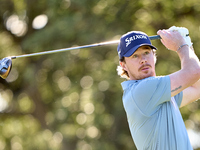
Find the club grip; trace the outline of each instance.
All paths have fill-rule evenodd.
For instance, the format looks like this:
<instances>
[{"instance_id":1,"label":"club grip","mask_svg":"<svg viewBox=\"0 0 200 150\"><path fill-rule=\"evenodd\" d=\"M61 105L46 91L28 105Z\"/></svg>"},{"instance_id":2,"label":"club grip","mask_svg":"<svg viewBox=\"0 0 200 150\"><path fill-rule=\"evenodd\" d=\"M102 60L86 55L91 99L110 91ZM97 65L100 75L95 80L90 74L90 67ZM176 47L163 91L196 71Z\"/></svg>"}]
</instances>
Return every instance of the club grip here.
<instances>
[{"instance_id":1,"label":"club grip","mask_svg":"<svg viewBox=\"0 0 200 150\"><path fill-rule=\"evenodd\" d=\"M152 40L161 39L160 35L152 35L154 36L149 36L150 40Z\"/></svg>"}]
</instances>

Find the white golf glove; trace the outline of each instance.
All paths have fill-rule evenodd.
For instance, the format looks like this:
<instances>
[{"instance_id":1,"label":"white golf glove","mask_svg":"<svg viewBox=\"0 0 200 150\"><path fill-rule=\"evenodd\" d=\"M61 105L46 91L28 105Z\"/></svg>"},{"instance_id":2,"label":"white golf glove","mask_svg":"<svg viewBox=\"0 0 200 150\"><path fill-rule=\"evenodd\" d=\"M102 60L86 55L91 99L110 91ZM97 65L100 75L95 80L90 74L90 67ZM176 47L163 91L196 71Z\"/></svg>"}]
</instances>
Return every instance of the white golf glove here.
<instances>
[{"instance_id":1,"label":"white golf glove","mask_svg":"<svg viewBox=\"0 0 200 150\"><path fill-rule=\"evenodd\" d=\"M188 29L184 27L179 27L173 26L168 29L171 31L177 31L181 34L184 39L185 39L187 45L188 44L190 48L193 44L191 41L191 38L190 38Z\"/></svg>"}]
</instances>

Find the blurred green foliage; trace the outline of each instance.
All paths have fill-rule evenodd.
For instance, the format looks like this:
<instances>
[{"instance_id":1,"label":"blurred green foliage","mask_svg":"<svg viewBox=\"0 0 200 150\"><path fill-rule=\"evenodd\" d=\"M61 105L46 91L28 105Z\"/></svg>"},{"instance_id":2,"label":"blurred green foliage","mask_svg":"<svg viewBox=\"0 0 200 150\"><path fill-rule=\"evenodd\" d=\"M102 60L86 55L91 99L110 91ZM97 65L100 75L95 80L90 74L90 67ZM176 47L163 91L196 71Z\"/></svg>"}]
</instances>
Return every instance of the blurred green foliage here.
<instances>
[{"instance_id":1,"label":"blurred green foliage","mask_svg":"<svg viewBox=\"0 0 200 150\"><path fill-rule=\"evenodd\" d=\"M0 149L25 150L102 150L132 150L136 149L131 137L121 99L122 95L122 91L120 83L124 80L117 75L116 68L118 64L117 45L107 46L77 50L49 55L13 60L13 67L11 72L6 80L0 79ZM138 1L122 0L47 0L0 0L0 52L1 58L8 56L25 54L80 45L84 45L119 39L122 34L132 30L140 30L145 32L149 35L155 35L157 30L174 26L183 26L189 29L192 40L198 56L200 55L199 46L200 3L196 0L170 0L166 1L156 0L142 0ZM167 51L158 39L152 43L160 50L157 51L158 59L156 67L157 75L166 75L171 73L180 69L180 62L177 56L174 52ZM182 114L187 127L198 131L200 127L200 102L196 102L181 109ZM38 15L46 15L48 19L48 23L39 29L33 28L32 24ZM40 24L43 20L36 23Z\"/></svg>"}]
</instances>

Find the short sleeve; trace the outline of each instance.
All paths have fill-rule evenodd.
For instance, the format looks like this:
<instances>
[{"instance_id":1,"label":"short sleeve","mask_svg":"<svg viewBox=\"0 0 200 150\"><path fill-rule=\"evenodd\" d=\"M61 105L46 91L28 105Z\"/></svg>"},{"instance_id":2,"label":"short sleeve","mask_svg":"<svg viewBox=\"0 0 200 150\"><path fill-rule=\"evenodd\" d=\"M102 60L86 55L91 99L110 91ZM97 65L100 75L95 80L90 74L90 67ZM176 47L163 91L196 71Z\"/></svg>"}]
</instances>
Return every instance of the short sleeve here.
<instances>
[{"instance_id":1,"label":"short sleeve","mask_svg":"<svg viewBox=\"0 0 200 150\"><path fill-rule=\"evenodd\" d=\"M179 108L180 108L182 101L183 96L183 92L180 92L180 93L174 96L176 102Z\"/></svg>"},{"instance_id":2,"label":"short sleeve","mask_svg":"<svg viewBox=\"0 0 200 150\"><path fill-rule=\"evenodd\" d=\"M147 78L141 81L138 85L134 87L134 89L132 93L132 96L136 104L142 112L149 115L155 113L155 111L157 111L161 105L159 105L163 103L171 100L171 89L170 80L169 76L164 76L160 77L153 77Z\"/></svg>"}]
</instances>

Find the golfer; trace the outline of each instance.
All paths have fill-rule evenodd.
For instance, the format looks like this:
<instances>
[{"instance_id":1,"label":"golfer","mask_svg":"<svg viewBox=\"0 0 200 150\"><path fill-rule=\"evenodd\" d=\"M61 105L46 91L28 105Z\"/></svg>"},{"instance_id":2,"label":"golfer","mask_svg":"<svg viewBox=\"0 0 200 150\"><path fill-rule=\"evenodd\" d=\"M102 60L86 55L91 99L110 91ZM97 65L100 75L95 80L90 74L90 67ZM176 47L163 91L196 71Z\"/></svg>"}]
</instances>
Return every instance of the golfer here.
<instances>
[{"instance_id":1,"label":"golfer","mask_svg":"<svg viewBox=\"0 0 200 150\"><path fill-rule=\"evenodd\" d=\"M118 66L118 73L121 77L125 77L129 80L122 82L123 94L123 104L126 112L131 135L138 150L191 150L193 149L190 142L183 119L179 110L179 108L184 106L200 98L200 74L200 63L193 49L191 42L186 40L177 30L160 30L156 33L162 37L161 41L166 48L173 51L179 56L181 63L181 70L165 76L157 76L155 71L156 57L156 48L151 43L148 37L145 33L137 31L133 31L126 34L121 37L118 47L118 53L120 60L120 66Z\"/></svg>"}]
</instances>

